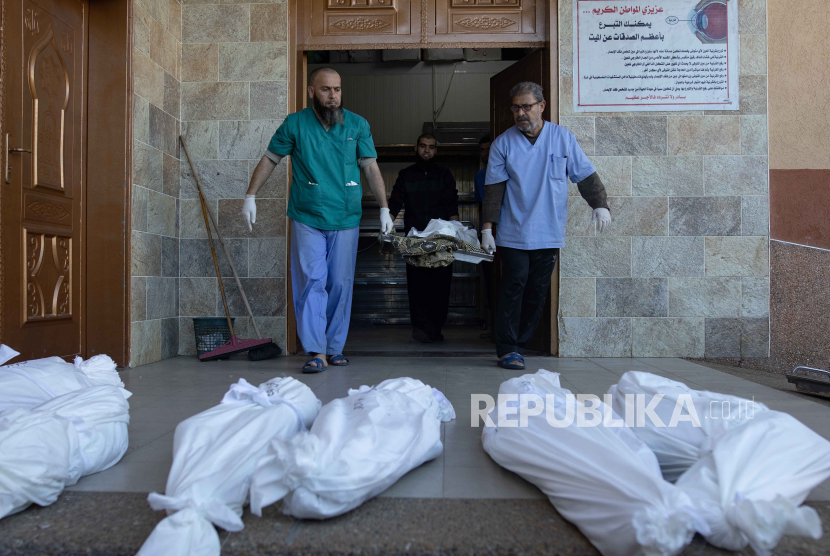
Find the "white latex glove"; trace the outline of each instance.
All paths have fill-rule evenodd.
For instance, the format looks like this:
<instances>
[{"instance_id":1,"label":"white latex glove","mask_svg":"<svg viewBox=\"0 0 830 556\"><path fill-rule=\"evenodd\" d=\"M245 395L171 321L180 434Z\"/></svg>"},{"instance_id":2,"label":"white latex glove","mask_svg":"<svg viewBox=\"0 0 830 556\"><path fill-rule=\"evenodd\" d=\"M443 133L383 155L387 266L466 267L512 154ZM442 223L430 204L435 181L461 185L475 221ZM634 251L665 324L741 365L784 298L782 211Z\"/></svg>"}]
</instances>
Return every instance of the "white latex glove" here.
<instances>
[{"instance_id":1,"label":"white latex glove","mask_svg":"<svg viewBox=\"0 0 830 556\"><path fill-rule=\"evenodd\" d=\"M493 254L496 250L496 246L492 232L492 229L482 229L481 234L481 248L490 254Z\"/></svg>"},{"instance_id":2,"label":"white latex glove","mask_svg":"<svg viewBox=\"0 0 830 556\"><path fill-rule=\"evenodd\" d=\"M394 224L392 219L388 208L380 208L380 216L381 232L384 234L391 234L394 230Z\"/></svg>"},{"instance_id":3,"label":"white latex glove","mask_svg":"<svg viewBox=\"0 0 830 556\"><path fill-rule=\"evenodd\" d=\"M242 209L242 213L249 229L249 231L252 231L252 226L256 221L256 210L255 195L246 194Z\"/></svg>"},{"instance_id":4,"label":"white latex glove","mask_svg":"<svg viewBox=\"0 0 830 556\"><path fill-rule=\"evenodd\" d=\"M600 233L604 233L608 228L611 222L611 218L610 211L605 208L598 208L593 210L592 217L592 224L596 222L597 229Z\"/></svg>"}]
</instances>

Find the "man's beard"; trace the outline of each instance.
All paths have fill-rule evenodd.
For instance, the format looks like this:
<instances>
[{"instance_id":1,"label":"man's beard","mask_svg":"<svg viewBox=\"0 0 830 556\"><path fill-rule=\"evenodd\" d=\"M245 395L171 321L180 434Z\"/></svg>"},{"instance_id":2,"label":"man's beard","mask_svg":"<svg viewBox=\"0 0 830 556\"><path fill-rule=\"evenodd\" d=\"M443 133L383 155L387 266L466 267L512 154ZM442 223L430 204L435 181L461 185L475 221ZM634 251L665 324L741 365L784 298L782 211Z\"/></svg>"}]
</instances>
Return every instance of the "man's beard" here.
<instances>
[{"instance_id":1,"label":"man's beard","mask_svg":"<svg viewBox=\"0 0 830 556\"><path fill-rule=\"evenodd\" d=\"M330 108L322 104L315 94L313 97L313 106L316 113L325 124L331 127L336 124L344 124L344 116L342 104L335 108Z\"/></svg>"},{"instance_id":2,"label":"man's beard","mask_svg":"<svg viewBox=\"0 0 830 556\"><path fill-rule=\"evenodd\" d=\"M522 131L530 131L535 128L534 122L529 118L525 119L518 119L516 122L517 127Z\"/></svg>"},{"instance_id":3,"label":"man's beard","mask_svg":"<svg viewBox=\"0 0 830 556\"><path fill-rule=\"evenodd\" d=\"M430 159L426 160L422 158L420 154L416 152L415 155L416 161L416 165L421 169L430 169L435 163L435 156L431 157Z\"/></svg>"}]
</instances>

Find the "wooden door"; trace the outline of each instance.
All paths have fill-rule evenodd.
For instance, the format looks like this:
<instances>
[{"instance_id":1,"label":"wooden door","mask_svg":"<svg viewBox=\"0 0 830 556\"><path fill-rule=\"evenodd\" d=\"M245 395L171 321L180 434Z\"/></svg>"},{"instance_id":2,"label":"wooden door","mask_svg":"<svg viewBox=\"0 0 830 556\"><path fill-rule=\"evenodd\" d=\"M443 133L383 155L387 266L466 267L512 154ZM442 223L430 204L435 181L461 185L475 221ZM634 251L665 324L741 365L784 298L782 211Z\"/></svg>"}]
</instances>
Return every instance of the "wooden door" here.
<instances>
[{"instance_id":1,"label":"wooden door","mask_svg":"<svg viewBox=\"0 0 830 556\"><path fill-rule=\"evenodd\" d=\"M434 6L430 18L434 23L434 33L428 33L428 40L432 42L490 42L494 43L515 42L539 42L545 40L545 0L431 0L427 3Z\"/></svg>"},{"instance_id":2,"label":"wooden door","mask_svg":"<svg viewBox=\"0 0 830 556\"><path fill-rule=\"evenodd\" d=\"M551 102L547 99L548 95L547 86L550 82L549 49L539 49L490 78L491 119L491 137L496 138L515 124L510 107L512 100L509 93L511 88L516 84L523 81L531 81L542 85L545 90L547 103L543 116L545 120L550 121ZM545 307L536 331L526 349L549 353L551 349L552 324L551 319L551 294L550 292L545 301ZM499 292L502 272L498 249L493 264L495 275L493 282L495 292ZM495 307L495 299L491 299L491 307ZM557 293L552 288L551 293ZM553 280L553 284L559 283Z\"/></svg>"},{"instance_id":3,"label":"wooden door","mask_svg":"<svg viewBox=\"0 0 830 556\"><path fill-rule=\"evenodd\" d=\"M350 45L354 48L364 44L393 43L419 43L421 38L421 0L302 0L297 3L300 32L299 42L302 47L317 46Z\"/></svg>"},{"instance_id":4,"label":"wooden door","mask_svg":"<svg viewBox=\"0 0 830 556\"><path fill-rule=\"evenodd\" d=\"M69 356L82 353L82 259L84 250L81 218L83 193L85 65L86 61L86 2L82 0L15 0L7 4L9 20L6 26L7 72L4 81L5 178L2 207L4 283L3 342L20 352L25 359L54 355Z\"/></svg>"}]
</instances>

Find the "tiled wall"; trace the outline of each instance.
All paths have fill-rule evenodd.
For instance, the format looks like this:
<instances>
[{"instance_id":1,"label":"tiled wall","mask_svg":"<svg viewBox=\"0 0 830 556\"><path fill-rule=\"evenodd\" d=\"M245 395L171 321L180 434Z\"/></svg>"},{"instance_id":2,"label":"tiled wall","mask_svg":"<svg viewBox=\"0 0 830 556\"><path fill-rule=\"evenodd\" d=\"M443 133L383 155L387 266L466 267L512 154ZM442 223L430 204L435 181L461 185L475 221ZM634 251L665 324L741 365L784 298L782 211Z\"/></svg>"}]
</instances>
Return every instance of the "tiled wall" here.
<instances>
[{"instance_id":1,"label":"tiled wall","mask_svg":"<svg viewBox=\"0 0 830 556\"><path fill-rule=\"evenodd\" d=\"M178 138L180 126L180 67L182 7L178 0L136 0L134 7L133 34L134 131L132 200L131 343L130 366L134 367L177 355L179 344L178 298L179 294L179 155Z\"/></svg>"},{"instance_id":2,"label":"tiled wall","mask_svg":"<svg viewBox=\"0 0 830 556\"><path fill-rule=\"evenodd\" d=\"M286 200L287 178L285 163L279 165L257 199L257 221L250 233L240 213L251 173L262 156L273 133L285 117L287 107L286 84L286 39L287 15L285 3L237 3L185 0L182 10L181 109L182 131L191 154L198 161L197 168L214 214L218 215L219 224L263 335L271 337L284 349L286 336ZM195 354L192 317L224 315L195 184L183 154L180 169L181 177L178 322L179 354ZM237 335L255 338L233 278L224 278ZM230 277L232 272L219 251L223 277Z\"/></svg>"},{"instance_id":3,"label":"tiled wall","mask_svg":"<svg viewBox=\"0 0 830 556\"><path fill-rule=\"evenodd\" d=\"M763 358L769 354L769 212L767 137L766 9L764 0L739 0L740 49L740 111L603 113L574 115L572 91L572 2L560 0L560 124L573 131L606 184L613 221L610 232L598 237L590 223L591 211L572 186L565 248L561 260L559 331L561 356Z\"/></svg>"}]
</instances>

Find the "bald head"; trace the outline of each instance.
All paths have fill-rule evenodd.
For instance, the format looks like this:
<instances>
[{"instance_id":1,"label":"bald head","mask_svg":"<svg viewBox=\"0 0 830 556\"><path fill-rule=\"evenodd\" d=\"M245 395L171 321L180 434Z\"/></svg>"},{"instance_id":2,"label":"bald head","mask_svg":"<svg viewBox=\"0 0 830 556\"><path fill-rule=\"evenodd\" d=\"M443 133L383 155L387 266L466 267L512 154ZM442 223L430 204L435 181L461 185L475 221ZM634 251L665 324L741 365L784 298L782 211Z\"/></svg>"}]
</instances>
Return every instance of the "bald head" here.
<instances>
[{"instance_id":1,"label":"bald head","mask_svg":"<svg viewBox=\"0 0 830 556\"><path fill-rule=\"evenodd\" d=\"M341 77L333 68L323 67L314 70L309 76L308 96L316 113L330 126L343 121L343 114L341 104Z\"/></svg>"},{"instance_id":2,"label":"bald head","mask_svg":"<svg viewBox=\"0 0 830 556\"><path fill-rule=\"evenodd\" d=\"M321 75L336 76L339 82L340 77L337 71L332 68L328 67L321 67L314 70L309 74L309 78L308 80L309 86L314 86L316 79Z\"/></svg>"}]
</instances>

